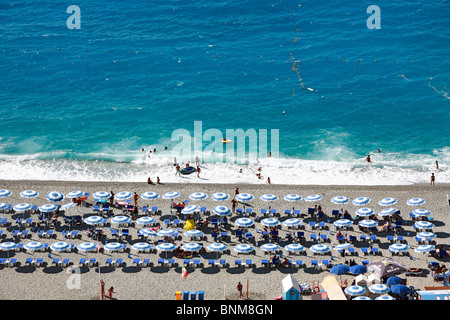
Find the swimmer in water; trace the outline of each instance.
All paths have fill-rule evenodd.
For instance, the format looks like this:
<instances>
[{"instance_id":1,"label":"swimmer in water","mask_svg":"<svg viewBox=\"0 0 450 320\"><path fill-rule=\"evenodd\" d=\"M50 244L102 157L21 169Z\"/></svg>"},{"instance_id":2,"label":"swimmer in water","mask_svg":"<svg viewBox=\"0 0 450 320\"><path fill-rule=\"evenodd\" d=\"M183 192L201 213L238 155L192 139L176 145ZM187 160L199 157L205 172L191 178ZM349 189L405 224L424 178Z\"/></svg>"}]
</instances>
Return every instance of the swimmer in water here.
<instances>
[{"instance_id":1,"label":"swimmer in water","mask_svg":"<svg viewBox=\"0 0 450 320\"><path fill-rule=\"evenodd\" d=\"M371 159L369 154L366 158L366 161L369 163L371 163Z\"/></svg>"}]
</instances>

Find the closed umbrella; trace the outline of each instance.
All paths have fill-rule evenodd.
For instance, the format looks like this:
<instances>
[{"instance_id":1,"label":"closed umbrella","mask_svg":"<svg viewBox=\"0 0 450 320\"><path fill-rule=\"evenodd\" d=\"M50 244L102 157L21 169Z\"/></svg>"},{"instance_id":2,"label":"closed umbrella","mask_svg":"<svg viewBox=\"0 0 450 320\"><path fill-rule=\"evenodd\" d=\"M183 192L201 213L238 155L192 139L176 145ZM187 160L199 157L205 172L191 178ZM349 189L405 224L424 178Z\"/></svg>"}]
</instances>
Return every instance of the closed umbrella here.
<instances>
[{"instance_id":1,"label":"closed umbrella","mask_svg":"<svg viewBox=\"0 0 450 320\"><path fill-rule=\"evenodd\" d=\"M343 244L336 245L333 249L337 251L342 250L346 250L355 246L351 243L341 243Z\"/></svg>"},{"instance_id":2,"label":"closed umbrella","mask_svg":"<svg viewBox=\"0 0 450 320\"><path fill-rule=\"evenodd\" d=\"M61 205L60 211L65 211L77 205L77 203L75 203L71 202L66 204L62 206Z\"/></svg>"}]
</instances>

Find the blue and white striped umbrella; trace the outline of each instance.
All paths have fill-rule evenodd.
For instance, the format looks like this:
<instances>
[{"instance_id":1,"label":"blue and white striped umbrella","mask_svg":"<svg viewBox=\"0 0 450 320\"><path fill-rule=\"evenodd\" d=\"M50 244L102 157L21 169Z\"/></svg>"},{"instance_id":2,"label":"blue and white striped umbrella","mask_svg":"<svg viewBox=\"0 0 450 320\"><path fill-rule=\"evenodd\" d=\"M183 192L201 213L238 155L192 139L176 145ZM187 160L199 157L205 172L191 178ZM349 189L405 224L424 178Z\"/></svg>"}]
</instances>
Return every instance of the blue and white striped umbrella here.
<instances>
[{"instance_id":1,"label":"blue and white striped umbrella","mask_svg":"<svg viewBox=\"0 0 450 320\"><path fill-rule=\"evenodd\" d=\"M34 241L33 241L26 243L24 246L25 249L29 251L33 251L40 250L44 247L44 244L40 242Z\"/></svg>"},{"instance_id":2,"label":"blue and white striped umbrella","mask_svg":"<svg viewBox=\"0 0 450 320\"><path fill-rule=\"evenodd\" d=\"M168 251L172 251L176 249L176 245L171 243L161 243L156 246L156 249L159 251L163 251L167 252Z\"/></svg>"},{"instance_id":3,"label":"blue and white striped umbrella","mask_svg":"<svg viewBox=\"0 0 450 320\"><path fill-rule=\"evenodd\" d=\"M0 203L0 210L3 210L7 208L7 204L3 203Z\"/></svg>"},{"instance_id":4,"label":"blue and white striped umbrella","mask_svg":"<svg viewBox=\"0 0 450 320\"><path fill-rule=\"evenodd\" d=\"M77 190L76 191L72 191L67 194L66 193L66 197L72 199L72 198L76 198L84 196L85 194L84 192Z\"/></svg>"},{"instance_id":5,"label":"blue and white striped umbrella","mask_svg":"<svg viewBox=\"0 0 450 320\"><path fill-rule=\"evenodd\" d=\"M431 232L421 232L416 235L419 237L425 239L431 239L436 238L437 235Z\"/></svg>"},{"instance_id":6,"label":"blue and white striped umbrella","mask_svg":"<svg viewBox=\"0 0 450 320\"><path fill-rule=\"evenodd\" d=\"M115 216L110 219L111 223L116 224L130 224L132 220L131 219L130 217L122 215L118 215L120 216Z\"/></svg>"},{"instance_id":7,"label":"blue and white striped umbrella","mask_svg":"<svg viewBox=\"0 0 450 320\"><path fill-rule=\"evenodd\" d=\"M389 246L389 251L392 252L405 252L409 250L409 246L405 244L397 243Z\"/></svg>"},{"instance_id":8,"label":"blue and white striped umbrella","mask_svg":"<svg viewBox=\"0 0 450 320\"><path fill-rule=\"evenodd\" d=\"M104 247L105 250L110 251L118 251L123 249L124 248L124 244L117 242L109 242L111 243L107 243Z\"/></svg>"},{"instance_id":9,"label":"blue and white striped umbrella","mask_svg":"<svg viewBox=\"0 0 450 320\"><path fill-rule=\"evenodd\" d=\"M348 227L354 223L351 220L347 219L340 219L336 221L335 221L333 225L336 227Z\"/></svg>"},{"instance_id":10,"label":"blue and white striped umbrella","mask_svg":"<svg viewBox=\"0 0 450 320\"><path fill-rule=\"evenodd\" d=\"M415 252L422 253L431 252L429 251L435 250L435 246L431 245L421 245L414 249Z\"/></svg>"},{"instance_id":11,"label":"blue and white striped umbrella","mask_svg":"<svg viewBox=\"0 0 450 320\"><path fill-rule=\"evenodd\" d=\"M374 210L370 208L359 208L361 209L357 209L355 213L358 216L367 217L372 215L374 214Z\"/></svg>"},{"instance_id":12,"label":"blue and white striped umbrella","mask_svg":"<svg viewBox=\"0 0 450 320\"><path fill-rule=\"evenodd\" d=\"M159 230L157 233L158 236L165 237L171 237L176 235L176 231L172 229L162 229L164 230Z\"/></svg>"},{"instance_id":13,"label":"blue and white striped umbrella","mask_svg":"<svg viewBox=\"0 0 450 320\"><path fill-rule=\"evenodd\" d=\"M284 200L291 202L297 202L302 200L303 199L301 195L295 194L289 194L285 196L284 195Z\"/></svg>"},{"instance_id":14,"label":"blue and white striped umbrella","mask_svg":"<svg viewBox=\"0 0 450 320\"><path fill-rule=\"evenodd\" d=\"M275 251L280 250L280 246L277 244L269 243L265 243L267 244L264 244L259 248L263 251Z\"/></svg>"},{"instance_id":15,"label":"blue and white striped umbrella","mask_svg":"<svg viewBox=\"0 0 450 320\"><path fill-rule=\"evenodd\" d=\"M370 202L371 200L370 198L366 197L359 197L355 199L351 202L355 205L364 205Z\"/></svg>"},{"instance_id":16,"label":"blue and white striped umbrella","mask_svg":"<svg viewBox=\"0 0 450 320\"><path fill-rule=\"evenodd\" d=\"M145 226L148 225L153 225L157 220L155 218L147 216L143 216L143 217L137 219L136 222L139 225Z\"/></svg>"},{"instance_id":17,"label":"blue and white striped umbrella","mask_svg":"<svg viewBox=\"0 0 450 320\"><path fill-rule=\"evenodd\" d=\"M0 198L2 198L6 197L11 196L12 192L9 190L4 189L0 190Z\"/></svg>"},{"instance_id":18,"label":"blue and white striped umbrella","mask_svg":"<svg viewBox=\"0 0 450 320\"><path fill-rule=\"evenodd\" d=\"M200 230L193 229L186 231L184 234L185 236L190 237L203 237L204 235L204 233Z\"/></svg>"},{"instance_id":19,"label":"blue and white striped umbrella","mask_svg":"<svg viewBox=\"0 0 450 320\"><path fill-rule=\"evenodd\" d=\"M373 220L367 219L359 221L359 225L362 227L367 228L373 228L377 226L378 226L378 222Z\"/></svg>"},{"instance_id":20,"label":"blue and white striped umbrella","mask_svg":"<svg viewBox=\"0 0 450 320\"><path fill-rule=\"evenodd\" d=\"M280 224L280 221L274 218L266 218L262 220L261 219L261 224L265 226L271 227L272 226L276 226Z\"/></svg>"},{"instance_id":21,"label":"blue and white striped umbrella","mask_svg":"<svg viewBox=\"0 0 450 320\"><path fill-rule=\"evenodd\" d=\"M432 223L428 221L419 221L415 223L414 226L415 227L419 229L432 229L435 225Z\"/></svg>"},{"instance_id":22,"label":"blue and white striped umbrella","mask_svg":"<svg viewBox=\"0 0 450 320\"><path fill-rule=\"evenodd\" d=\"M342 196L336 196L331 199L331 202L338 204L345 204L349 202L350 201L349 198Z\"/></svg>"},{"instance_id":23,"label":"blue and white striped umbrella","mask_svg":"<svg viewBox=\"0 0 450 320\"><path fill-rule=\"evenodd\" d=\"M211 195L211 198L216 201L223 201L228 199L229 197L229 195L225 193L222 193L218 192L220 193L215 193Z\"/></svg>"},{"instance_id":24,"label":"blue and white striped umbrella","mask_svg":"<svg viewBox=\"0 0 450 320\"><path fill-rule=\"evenodd\" d=\"M408 200L407 199L407 204L413 206L417 206L425 204L427 202L424 199L420 198L413 198Z\"/></svg>"},{"instance_id":25,"label":"blue and white striped umbrella","mask_svg":"<svg viewBox=\"0 0 450 320\"><path fill-rule=\"evenodd\" d=\"M305 201L310 202L318 201L322 199L322 196L320 195L310 195L308 196L304 199Z\"/></svg>"},{"instance_id":26,"label":"blue and white striped umbrella","mask_svg":"<svg viewBox=\"0 0 450 320\"><path fill-rule=\"evenodd\" d=\"M261 196L260 195L260 199L264 201L273 202L271 201L276 201L278 200L278 196L271 194L265 194Z\"/></svg>"},{"instance_id":27,"label":"blue and white striped umbrella","mask_svg":"<svg viewBox=\"0 0 450 320\"><path fill-rule=\"evenodd\" d=\"M253 225L254 223L254 221L252 219L243 217L244 218L238 218L235 222L236 225L240 227L248 227Z\"/></svg>"},{"instance_id":28,"label":"blue and white striped umbrella","mask_svg":"<svg viewBox=\"0 0 450 320\"><path fill-rule=\"evenodd\" d=\"M291 218L284 221L283 220L283 225L287 227L301 226L300 225L302 224L302 220L297 218Z\"/></svg>"},{"instance_id":29,"label":"blue and white striped umbrella","mask_svg":"<svg viewBox=\"0 0 450 320\"><path fill-rule=\"evenodd\" d=\"M354 247L354 245L350 243L341 243L343 244L336 245L333 249L337 251L342 250L346 250L350 248Z\"/></svg>"},{"instance_id":30,"label":"blue and white striped umbrella","mask_svg":"<svg viewBox=\"0 0 450 320\"><path fill-rule=\"evenodd\" d=\"M380 296L374 299L377 300L396 300L395 298L389 295L384 295Z\"/></svg>"},{"instance_id":31,"label":"blue and white striped umbrella","mask_svg":"<svg viewBox=\"0 0 450 320\"><path fill-rule=\"evenodd\" d=\"M196 243L187 243L182 245L182 248L184 251L193 252L199 251L202 247L200 244Z\"/></svg>"},{"instance_id":32,"label":"blue and white striped umbrella","mask_svg":"<svg viewBox=\"0 0 450 320\"><path fill-rule=\"evenodd\" d=\"M141 198L147 200L154 200L158 198L159 198L159 194L154 192L145 192L141 194Z\"/></svg>"},{"instance_id":33,"label":"blue and white striped umbrella","mask_svg":"<svg viewBox=\"0 0 450 320\"><path fill-rule=\"evenodd\" d=\"M31 209L32 207L32 205L27 203L20 203L22 204L18 204L13 207L13 210L16 211L27 211Z\"/></svg>"},{"instance_id":34,"label":"blue and white striped umbrella","mask_svg":"<svg viewBox=\"0 0 450 320\"><path fill-rule=\"evenodd\" d=\"M104 219L103 217L99 216L95 215L97 216L90 216L84 219L84 223L88 224L89 225L97 225L103 223Z\"/></svg>"},{"instance_id":35,"label":"blue and white striped umbrella","mask_svg":"<svg viewBox=\"0 0 450 320\"><path fill-rule=\"evenodd\" d=\"M178 192L169 192L165 193L162 197L164 199L172 199L176 198L180 196L180 193Z\"/></svg>"},{"instance_id":36,"label":"blue and white striped umbrella","mask_svg":"<svg viewBox=\"0 0 450 320\"><path fill-rule=\"evenodd\" d=\"M255 197L251 194L245 193L240 193L235 196L235 197L237 201L244 202L252 201L254 198Z\"/></svg>"},{"instance_id":37,"label":"blue and white striped umbrella","mask_svg":"<svg viewBox=\"0 0 450 320\"><path fill-rule=\"evenodd\" d=\"M28 190L20 192L20 196L24 198L34 198L38 196L40 194L36 191L32 190Z\"/></svg>"},{"instance_id":38,"label":"blue and white striped umbrella","mask_svg":"<svg viewBox=\"0 0 450 320\"><path fill-rule=\"evenodd\" d=\"M310 250L315 253L326 253L330 251L331 249L328 245L322 244L315 244L310 247Z\"/></svg>"},{"instance_id":39,"label":"blue and white striped umbrella","mask_svg":"<svg viewBox=\"0 0 450 320\"><path fill-rule=\"evenodd\" d=\"M150 244L145 242L139 242L132 245L132 249L138 251L143 251L152 249L154 247Z\"/></svg>"},{"instance_id":40,"label":"blue and white striped umbrella","mask_svg":"<svg viewBox=\"0 0 450 320\"><path fill-rule=\"evenodd\" d=\"M112 195L108 192L104 191L98 191L93 194L94 199L105 200L109 199L111 196Z\"/></svg>"},{"instance_id":41,"label":"blue and white striped umbrella","mask_svg":"<svg viewBox=\"0 0 450 320\"><path fill-rule=\"evenodd\" d=\"M134 195L131 192L127 191L124 191L120 192L116 194L115 195L115 199L121 201L121 200L125 200L129 199Z\"/></svg>"},{"instance_id":42,"label":"blue and white striped umbrella","mask_svg":"<svg viewBox=\"0 0 450 320\"><path fill-rule=\"evenodd\" d=\"M284 247L286 251L291 252L300 252L305 251L305 247L303 245L296 243L293 243L289 244Z\"/></svg>"},{"instance_id":43,"label":"blue and white striped umbrella","mask_svg":"<svg viewBox=\"0 0 450 320\"><path fill-rule=\"evenodd\" d=\"M366 290L364 287L357 285L353 285L355 286L350 286L345 288L345 293L351 296L359 296L365 294Z\"/></svg>"},{"instance_id":44,"label":"blue and white striped umbrella","mask_svg":"<svg viewBox=\"0 0 450 320\"><path fill-rule=\"evenodd\" d=\"M80 244L77 246L78 251L87 252L89 252L96 251L98 247L99 246L95 243L89 242L85 242Z\"/></svg>"},{"instance_id":45,"label":"blue and white striped umbrella","mask_svg":"<svg viewBox=\"0 0 450 320\"><path fill-rule=\"evenodd\" d=\"M368 288L370 292L374 293L375 294L384 294L389 292L390 290L389 286L385 284L373 284Z\"/></svg>"},{"instance_id":46,"label":"blue and white striped umbrella","mask_svg":"<svg viewBox=\"0 0 450 320\"><path fill-rule=\"evenodd\" d=\"M46 199L51 202L58 202L62 201L65 197L61 192L57 191L51 191L46 194Z\"/></svg>"},{"instance_id":47,"label":"blue and white striped umbrella","mask_svg":"<svg viewBox=\"0 0 450 320\"><path fill-rule=\"evenodd\" d=\"M429 210L423 209L415 209L417 210L413 210L412 213L416 216L427 216L431 215L431 212Z\"/></svg>"},{"instance_id":48,"label":"blue and white striped umbrella","mask_svg":"<svg viewBox=\"0 0 450 320\"><path fill-rule=\"evenodd\" d=\"M67 210L77 205L77 203L71 202L66 204L62 206L61 206L60 210L63 211Z\"/></svg>"},{"instance_id":49,"label":"blue and white striped umbrella","mask_svg":"<svg viewBox=\"0 0 450 320\"><path fill-rule=\"evenodd\" d=\"M38 208L39 210L40 211L46 213L53 212L57 210L57 206L52 204L47 204L43 205Z\"/></svg>"},{"instance_id":50,"label":"blue and white striped umbrella","mask_svg":"<svg viewBox=\"0 0 450 320\"><path fill-rule=\"evenodd\" d=\"M379 203L380 206L388 206L393 205L397 203L397 199L395 198L385 198L379 201Z\"/></svg>"},{"instance_id":51,"label":"blue and white striped umbrella","mask_svg":"<svg viewBox=\"0 0 450 320\"><path fill-rule=\"evenodd\" d=\"M221 252L227 250L228 246L222 243L212 243L207 246L207 250L211 252Z\"/></svg>"},{"instance_id":52,"label":"blue and white striped umbrella","mask_svg":"<svg viewBox=\"0 0 450 320\"><path fill-rule=\"evenodd\" d=\"M197 212L201 209L200 208L198 205L190 205L182 209L182 213L184 214L188 214L192 213Z\"/></svg>"},{"instance_id":53,"label":"blue and white striped umbrella","mask_svg":"<svg viewBox=\"0 0 450 320\"><path fill-rule=\"evenodd\" d=\"M0 249L4 251L13 250L17 247L17 243L13 242L2 242L4 243L0 243Z\"/></svg>"},{"instance_id":54,"label":"blue and white striped umbrella","mask_svg":"<svg viewBox=\"0 0 450 320\"><path fill-rule=\"evenodd\" d=\"M141 233L142 234L146 236L157 236L157 232L153 230L148 228L145 228L140 231Z\"/></svg>"},{"instance_id":55,"label":"blue and white striped umbrella","mask_svg":"<svg viewBox=\"0 0 450 320\"><path fill-rule=\"evenodd\" d=\"M358 296L352 299L353 300L373 300L372 298L365 296Z\"/></svg>"},{"instance_id":56,"label":"blue and white striped umbrella","mask_svg":"<svg viewBox=\"0 0 450 320\"><path fill-rule=\"evenodd\" d=\"M393 214L398 211L396 208L388 208L383 210L378 213L379 216L389 216Z\"/></svg>"},{"instance_id":57,"label":"blue and white striped umbrella","mask_svg":"<svg viewBox=\"0 0 450 320\"><path fill-rule=\"evenodd\" d=\"M213 208L213 213L220 216L227 216L231 214L232 213L231 209L225 206L217 206Z\"/></svg>"},{"instance_id":58,"label":"blue and white striped umbrella","mask_svg":"<svg viewBox=\"0 0 450 320\"><path fill-rule=\"evenodd\" d=\"M201 192L196 192L191 194L190 193L189 198L192 200L203 200L207 198L209 196L205 193Z\"/></svg>"},{"instance_id":59,"label":"blue and white striped umbrella","mask_svg":"<svg viewBox=\"0 0 450 320\"><path fill-rule=\"evenodd\" d=\"M65 251L70 249L70 244L66 242L55 242L50 245L50 249L53 251Z\"/></svg>"},{"instance_id":60,"label":"blue and white striped umbrella","mask_svg":"<svg viewBox=\"0 0 450 320\"><path fill-rule=\"evenodd\" d=\"M253 246L252 246L248 244L239 244L234 247L234 250L239 253L249 253L253 251L254 250Z\"/></svg>"}]
</instances>

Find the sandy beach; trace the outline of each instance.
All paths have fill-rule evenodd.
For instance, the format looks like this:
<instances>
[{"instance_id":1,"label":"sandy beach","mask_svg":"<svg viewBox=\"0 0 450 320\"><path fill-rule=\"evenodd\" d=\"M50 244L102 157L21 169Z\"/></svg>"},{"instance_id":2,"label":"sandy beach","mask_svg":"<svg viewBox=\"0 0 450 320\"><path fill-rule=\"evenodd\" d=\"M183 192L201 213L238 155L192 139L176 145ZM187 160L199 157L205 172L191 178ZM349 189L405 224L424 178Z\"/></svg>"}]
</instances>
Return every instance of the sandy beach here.
<instances>
[{"instance_id":1,"label":"sandy beach","mask_svg":"<svg viewBox=\"0 0 450 320\"><path fill-rule=\"evenodd\" d=\"M289 218L283 211L294 207L304 213L316 203L301 201L293 204L282 199L285 195L295 193L304 196L319 194L324 198L319 202L327 216L325 220L329 230L322 231L312 230L308 223L315 220L306 215L302 218L306 240L302 242L306 248L306 255L297 256L287 255L293 259L302 259L306 268L266 268L261 265L261 258L269 258L255 245L255 254L238 255L232 248L239 242L234 235L236 214L230 216L228 230L230 241L224 241L230 250L230 254L219 254L220 258L226 259L229 264L228 268L208 267L207 258L216 259L216 253L207 253L205 258L201 257L204 268L188 268L189 274L185 280L181 274L182 260L177 258L178 268L158 267L157 259L166 255L158 253L135 254L132 250L129 258L127 253L60 253L40 252L1 252L0 257L16 257L22 264L18 267L0 267L1 278L0 299L5 300L25 299L30 300L56 299L61 300L87 300L98 299L100 294L100 280L104 281L108 289L112 285L116 292L114 297L120 300L151 299L174 300L176 291L205 291L205 300L238 299L236 285L240 282L244 284L244 293L249 282L249 299L273 300L282 293L281 280L290 273L300 284L306 283L310 285L330 274L328 270L317 270L311 266L311 260L333 259L332 264L344 263L345 259L355 259L359 264L363 260L377 261L392 257L387 248L390 244L386 237L387 233L375 233L380 241L377 245L383 256L363 256L358 247L364 246L359 242L355 245L358 256L341 257L333 249L329 255L315 255L308 249L313 243L310 239L310 233L327 233L333 244L337 244L331 210L344 208L349 210L354 218L357 207L352 204L336 205L329 200L334 196L343 196L353 199L364 196L372 199L367 206L378 212L385 208L378 205L378 201L387 197L397 198L398 202L393 206L401 211L401 216L408 222L401 233L411 247L410 256L399 256L395 258L408 268L413 267L425 269L423 277L407 277L407 285L421 289L427 286L440 286L432 278L427 267L430 261L439 261L448 264L449 259L439 259L415 252L415 232L409 214L415 208L405 204L408 199L418 197L425 199L427 203L419 207L430 210L435 225L433 232L437 235L436 245L448 245L450 234L448 228L450 221L450 208L446 197L450 194L450 185L374 186L323 186L203 184L164 184L157 186L144 183L45 181L1 181L2 189L12 190L12 196L0 200L5 203L14 204L25 202L38 205L46 204L45 194L49 191L56 190L66 194L74 190L80 190L91 194L88 200L89 205L71 208L64 215L80 215L84 218L93 215L93 193L99 191L115 192L128 191L140 193L154 191L161 195L169 191L176 191L181 193L176 202L188 200L191 193L204 192L210 195L216 192L225 192L231 196L228 201L217 202L209 198L196 202L190 199L190 204L198 204L211 210L214 206L222 204L230 207L237 186L240 192L253 194L256 198L248 204L258 216L261 208L275 207L281 214L278 218L281 222ZM81 268L79 288L69 289L67 283L72 275L65 269L52 266L52 258L69 258L76 265L83 256L99 258L100 268ZM7 218L10 223L7 227L0 227L4 232L3 241L11 241L11 230L19 228L14 221L21 217L31 217L38 222L37 214L3 213L2 217ZM163 227L163 220L171 218L170 201L160 198L150 202L140 199L138 205L158 206L163 214L155 216ZM32 256L44 258L48 265L36 269L24 265L25 259ZM30 237L19 241L39 240L50 244L62 239L62 225L56 228L57 239L39 239L34 231ZM114 268L104 265L105 260L111 256L115 258L122 257L126 263L125 267ZM133 267L132 258L149 258L154 265L148 268ZM235 259L253 259L255 268L235 267ZM40 193L37 198L25 199L19 196L19 192L32 189ZM260 218L250 230L259 242L258 246L264 244L256 230L262 228ZM131 236L128 247L139 241L137 235L138 226L129 227ZM267 193L278 195L279 201L268 203L258 197ZM91 240L83 233L80 239L63 240L76 245ZM213 242L209 229L203 229L208 239L202 241L204 247ZM355 224L353 230L346 233L359 237L362 233ZM109 226L102 228L111 243L111 232ZM283 239L288 229L283 225L279 234ZM113 214L121 214L120 208L113 208ZM342 279L353 280L354 276L346 275ZM88 225L82 225L79 230L86 230ZM183 243L190 242L183 234ZM283 241L279 245L283 247L289 242ZM176 240L175 244L180 245L181 240ZM59 221L64 221L61 213ZM185 230L180 227L180 235ZM63 205L71 200L65 199Z\"/></svg>"}]
</instances>

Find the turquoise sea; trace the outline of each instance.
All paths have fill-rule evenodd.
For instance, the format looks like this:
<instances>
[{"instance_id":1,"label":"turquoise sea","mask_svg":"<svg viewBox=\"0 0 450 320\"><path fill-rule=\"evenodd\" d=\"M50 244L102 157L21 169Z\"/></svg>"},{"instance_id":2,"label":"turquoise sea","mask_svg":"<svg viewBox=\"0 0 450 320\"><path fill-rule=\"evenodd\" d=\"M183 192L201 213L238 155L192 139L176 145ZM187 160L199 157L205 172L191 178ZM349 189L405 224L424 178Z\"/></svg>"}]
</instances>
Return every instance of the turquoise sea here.
<instances>
[{"instance_id":1,"label":"turquoise sea","mask_svg":"<svg viewBox=\"0 0 450 320\"><path fill-rule=\"evenodd\" d=\"M260 183L253 173L261 165L264 178L270 176L273 183L318 184L406 184L428 182L431 172L436 172L437 182L450 182L450 2L445 0L427 1L341 1L333 3L321 0L169 1L138 0L132 1L77 0L72 2L60 1L3 0L0 5L0 175L2 179L145 181L149 177L161 176L163 181ZM175 131L183 128L194 135L194 121L201 121L203 133L210 129L220 130L226 137L226 130L268 130L268 153L273 145L274 155L270 158L232 144L242 162L226 160L216 152L202 153L202 179L192 176L174 177L173 162L194 161L195 151L190 158L173 152L179 142L172 139ZM366 11L371 4L380 7L380 29L368 29L366 21L372 15ZM67 21L72 15L66 10L71 4L80 8L80 29L68 29ZM270 140L270 130L278 130L278 141ZM368 153L372 156L372 164L364 162ZM156 149L149 159L146 151Z\"/></svg>"}]
</instances>

